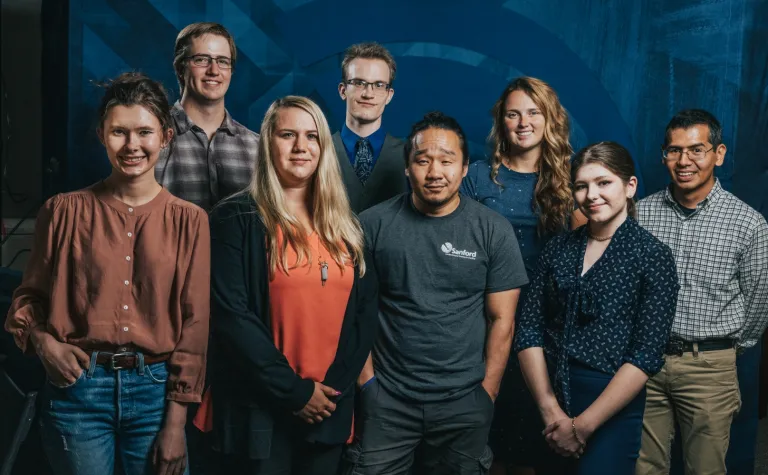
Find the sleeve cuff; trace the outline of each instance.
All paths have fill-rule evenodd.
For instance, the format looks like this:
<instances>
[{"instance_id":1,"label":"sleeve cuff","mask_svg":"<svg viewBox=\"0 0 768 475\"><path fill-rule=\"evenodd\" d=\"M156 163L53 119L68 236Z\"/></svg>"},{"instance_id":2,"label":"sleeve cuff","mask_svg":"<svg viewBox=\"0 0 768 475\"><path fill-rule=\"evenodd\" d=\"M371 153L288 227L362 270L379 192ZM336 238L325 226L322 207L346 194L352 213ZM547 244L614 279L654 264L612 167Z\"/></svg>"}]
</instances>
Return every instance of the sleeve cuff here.
<instances>
[{"instance_id":1,"label":"sleeve cuff","mask_svg":"<svg viewBox=\"0 0 768 475\"><path fill-rule=\"evenodd\" d=\"M519 343L515 343L514 345L514 349L515 353L518 353L527 349L536 347L543 348L543 344L542 342L534 341L529 341L527 342Z\"/></svg>"},{"instance_id":2,"label":"sleeve cuff","mask_svg":"<svg viewBox=\"0 0 768 475\"><path fill-rule=\"evenodd\" d=\"M198 391L191 385L182 380L168 380L167 387L166 399L176 401L182 403L200 403L202 399L202 388Z\"/></svg>"},{"instance_id":3,"label":"sleeve cuff","mask_svg":"<svg viewBox=\"0 0 768 475\"><path fill-rule=\"evenodd\" d=\"M170 400L175 401L181 403L200 403L202 399L201 394L195 393L168 392L166 395L166 400Z\"/></svg>"},{"instance_id":4,"label":"sleeve cuff","mask_svg":"<svg viewBox=\"0 0 768 475\"><path fill-rule=\"evenodd\" d=\"M654 376L661 371L664 364L664 358L650 365L648 360L643 361L642 359L635 356L628 355L623 358L623 362L630 364L636 367L645 373L649 378Z\"/></svg>"},{"instance_id":5,"label":"sleeve cuff","mask_svg":"<svg viewBox=\"0 0 768 475\"><path fill-rule=\"evenodd\" d=\"M514 353L518 353L529 348L535 347L539 347L543 348L544 344L543 337L537 333L519 332L514 336L513 347Z\"/></svg>"},{"instance_id":6,"label":"sleeve cuff","mask_svg":"<svg viewBox=\"0 0 768 475\"><path fill-rule=\"evenodd\" d=\"M45 323L34 320L32 320L29 325L23 328L18 328L13 331L14 342L23 353L27 355L34 355L36 352L30 338L32 330L37 327Z\"/></svg>"},{"instance_id":7,"label":"sleeve cuff","mask_svg":"<svg viewBox=\"0 0 768 475\"><path fill-rule=\"evenodd\" d=\"M486 288L484 293L496 293L521 288L530 283L527 277L522 278L517 280L510 283L509 282L502 285L495 286Z\"/></svg>"},{"instance_id":8,"label":"sleeve cuff","mask_svg":"<svg viewBox=\"0 0 768 475\"><path fill-rule=\"evenodd\" d=\"M739 341L736 345L736 349L738 350L742 350L742 351L752 347L756 345L758 339L752 338L747 338Z\"/></svg>"},{"instance_id":9,"label":"sleeve cuff","mask_svg":"<svg viewBox=\"0 0 768 475\"><path fill-rule=\"evenodd\" d=\"M314 392L314 382L310 379L301 379L294 389L288 401L292 411L299 411L309 402Z\"/></svg>"}]
</instances>

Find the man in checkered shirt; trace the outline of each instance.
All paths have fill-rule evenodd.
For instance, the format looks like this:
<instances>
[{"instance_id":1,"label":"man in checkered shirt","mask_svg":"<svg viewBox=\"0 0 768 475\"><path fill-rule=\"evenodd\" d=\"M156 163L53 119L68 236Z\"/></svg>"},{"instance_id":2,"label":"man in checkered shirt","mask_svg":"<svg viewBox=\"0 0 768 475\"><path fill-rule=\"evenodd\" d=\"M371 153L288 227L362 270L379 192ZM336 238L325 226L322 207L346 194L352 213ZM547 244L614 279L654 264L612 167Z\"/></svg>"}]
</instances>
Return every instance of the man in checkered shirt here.
<instances>
[{"instance_id":1,"label":"man in checkered shirt","mask_svg":"<svg viewBox=\"0 0 768 475\"><path fill-rule=\"evenodd\" d=\"M669 473L670 449L676 422L680 426L687 475L726 474L725 458L728 447L731 422L741 405L736 369L737 350L755 346L768 323L768 225L762 215L721 187L714 175L714 167L722 165L726 152L720 124L712 114L702 110L685 110L674 116L667 126L662 156L671 177L670 187L641 200L638 209L640 223L673 250L681 286L664 369L647 383L647 397L643 428L642 445L635 475L655 475Z\"/></svg>"},{"instance_id":2,"label":"man in checkered shirt","mask_svg":"<svg viewBox=\"0 0 768 475\"><path fill-rule=\"evenodd\" d=\"M173 64L181 92L181 98L172 109L175 137L173 144L159 158L155 171L157 180L173 194L208 210L220 200L248 186L258 154L259 135L248 129L233 119L225 108L224 98L229 87L235 64L237 51L232 36L222 25L215 23L194 23L181 30L176 40Z\"/></svg>"}]
</instances>

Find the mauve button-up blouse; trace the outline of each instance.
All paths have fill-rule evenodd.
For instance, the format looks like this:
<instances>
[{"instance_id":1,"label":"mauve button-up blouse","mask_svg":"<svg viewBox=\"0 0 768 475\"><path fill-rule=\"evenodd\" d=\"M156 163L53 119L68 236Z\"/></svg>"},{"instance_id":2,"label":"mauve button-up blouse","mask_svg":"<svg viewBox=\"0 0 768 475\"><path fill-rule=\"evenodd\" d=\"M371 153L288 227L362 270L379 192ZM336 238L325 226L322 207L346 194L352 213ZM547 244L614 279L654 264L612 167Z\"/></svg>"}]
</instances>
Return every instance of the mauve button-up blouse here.
<instances>
[{"instance_id":1,"label":"mauve button-up blouse","mask_svg":"<svg viewBox=\"0 0 768 475\"><path fill-rule=\"evenodd\" d=\"M181 402L199 402L204 382L209 319L210 269L210 235L207 215L201 208L177 198L164 189L147 204L132 207L114 198L103 182L82 190L54 196L45 203L38 215L32 252L20 287L15 291L5 326L23 351L33 351L33 345L28 345L30 329L41 324L58 340L84 349L116 352L129 347L153 356L168 355L169 372L167 398Z\"/></svg>"}]
</instances>

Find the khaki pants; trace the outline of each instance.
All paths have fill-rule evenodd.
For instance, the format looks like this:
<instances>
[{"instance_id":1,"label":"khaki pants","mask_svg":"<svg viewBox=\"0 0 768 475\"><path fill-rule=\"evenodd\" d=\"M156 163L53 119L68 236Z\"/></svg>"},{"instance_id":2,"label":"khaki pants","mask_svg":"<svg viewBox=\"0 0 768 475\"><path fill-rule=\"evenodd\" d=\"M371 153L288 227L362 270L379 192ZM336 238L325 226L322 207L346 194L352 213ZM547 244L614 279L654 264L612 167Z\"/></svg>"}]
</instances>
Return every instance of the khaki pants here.
<instances>
[{"instance_id":1,"label":"khaki pants","mask_svg":"<svg viewBox=\"0 0 768 475\"><path fill-rule=\"evenodd\" d=\"M734 349L700 352L695 348L695 352L687 352L680 356L666 356L666 363L661 372L648 381L641 450L636 469L636 475L664 475L670 472L670 451L675 432L675 421L680 426L685 470L685 475L726 475L725 459L729 443L731 422L741 408L741 402L736 370L736 354Z\"/></svg>"}]
</instances>

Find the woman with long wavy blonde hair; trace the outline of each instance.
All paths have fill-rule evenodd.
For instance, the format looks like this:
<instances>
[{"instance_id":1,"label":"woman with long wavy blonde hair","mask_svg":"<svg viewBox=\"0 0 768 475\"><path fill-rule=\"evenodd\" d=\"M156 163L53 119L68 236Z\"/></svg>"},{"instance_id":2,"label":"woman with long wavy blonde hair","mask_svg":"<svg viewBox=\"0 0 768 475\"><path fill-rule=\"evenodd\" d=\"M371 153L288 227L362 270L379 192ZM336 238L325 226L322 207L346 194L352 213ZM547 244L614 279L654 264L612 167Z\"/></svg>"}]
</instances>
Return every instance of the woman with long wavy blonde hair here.
<instances>
[{"instance_id":1,"label":"woman with long wavy blonde hair","mask_svg":"<svg viewBox=\"0 0 768 475\"><path fill-rule=\"evenodd\" d=\"M528 273L532 276L540 253L549 238L568 229L574 207L570 184L570 159L573 151L569 141L569 118L555 91L544 81L530 77L520 77L508 84L492 108L493 124L488 138L492 151L489 159L472 163L462 183L461 192L502 214L512 223ZM521 467L533 467L541 456L546 453L546 445L540 433L543 427L537 418L536 407L524 384L516 357L511 357L496 405L495 419L491 430L490 443L495 455L494 474L514 473L519 474L532 473ZM524 288L520 298L522 307L526 293Z\"/></svg>"},{"instance_id":2,"label":"woman with long wavy blonde hair","mask_svg":"<svg viewBox=\"0 0 768 475\"><path fill-rule=\"evenodd\" d=\"M213 415L211 423L228 473L254 474L279 473L309 475L335 473L341 458L342 446L351 437L355 383L371 349L378 322L376 273L365 271L366 255L362 230L348 203L327 121L318 106L307 98L289 95L272 103L261 126L259 159L249 188L217 205L211 212L212 254L212 387Z\"/></svg>"}]
</instances>

